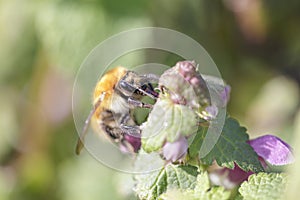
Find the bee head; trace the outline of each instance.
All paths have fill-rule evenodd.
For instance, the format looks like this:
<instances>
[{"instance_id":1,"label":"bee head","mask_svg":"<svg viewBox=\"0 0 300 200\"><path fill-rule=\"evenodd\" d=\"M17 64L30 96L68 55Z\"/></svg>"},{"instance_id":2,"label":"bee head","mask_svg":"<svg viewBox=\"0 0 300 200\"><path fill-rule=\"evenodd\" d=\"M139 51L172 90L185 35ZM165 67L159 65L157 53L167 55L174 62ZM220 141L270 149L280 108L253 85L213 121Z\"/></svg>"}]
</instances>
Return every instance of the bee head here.
<instances>
[{"instance_id":1,"label":"bee head","mask_svg":"<svg viewBox=\"0 0 300 200\"><path fill-rule=\"evenodd\" d=\"M132 96L138 99L143 97L144 96L149 96L153 98L155 98L158 96L157 92L155 92L150 81L146 76L142 75L142 76L132 71L128 71L124 76L118 83L117 85L117 89L123 94L121 95L128 96L126 97Z\"/></svg>"}]
</instances>

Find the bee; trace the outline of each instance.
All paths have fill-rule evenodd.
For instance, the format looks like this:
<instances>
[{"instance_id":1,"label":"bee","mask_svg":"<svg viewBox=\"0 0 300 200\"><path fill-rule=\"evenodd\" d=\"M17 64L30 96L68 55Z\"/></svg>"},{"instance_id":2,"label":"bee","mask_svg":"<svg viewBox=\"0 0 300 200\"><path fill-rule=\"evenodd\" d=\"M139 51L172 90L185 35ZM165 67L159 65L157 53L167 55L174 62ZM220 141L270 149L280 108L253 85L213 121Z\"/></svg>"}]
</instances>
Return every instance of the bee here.
<instances>
[{"instance_id":1,"label":"bee","mask_svg":"<svg viewBox=\"0 0 300 200\"><path fill-rule=\"evenodd\" d=\"M122 67L116 67L106 72L104 76L98 81L95 87L93 95L93 106L85 122L84 126L77 143L76 150L76 154L79 154L83 147L84 139L87 133L88 128L91 122L93 127L96 131L104 133L103 135L110 140L117 143L126 148L127 151L132 152L137 152L140 147L140 139L141 131L134 118L133 113L134 108L138 107L152 109L152 104L143 103L141 100L145 95L153 99L157 99L158 94L153 88L152 83L158 83L158 77L153 74L140 75L135 72Z\"/></svg>"}]
</instances>

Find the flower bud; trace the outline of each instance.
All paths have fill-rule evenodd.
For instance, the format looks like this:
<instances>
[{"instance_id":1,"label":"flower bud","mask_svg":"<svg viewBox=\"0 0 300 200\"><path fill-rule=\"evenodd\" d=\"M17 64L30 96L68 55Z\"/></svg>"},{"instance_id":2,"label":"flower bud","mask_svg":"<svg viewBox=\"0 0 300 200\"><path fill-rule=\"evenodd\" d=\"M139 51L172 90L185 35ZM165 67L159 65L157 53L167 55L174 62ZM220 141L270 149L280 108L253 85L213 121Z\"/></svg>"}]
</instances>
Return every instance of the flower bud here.
<instances>
[{"instance_id":1,"label":"flower bud","mask_svg":"<svg viewBox=\"0 0 300 200\"><path fill-rule=\"evenodd\" d=\"M198 71L197 70L195 61L181 61L177 62L175 66L169 69L162 74L159 80L159 85L167 89L166 91L174 103L179 104L186 105L198 111L200 107L205 107L210 104L210 98L208 89L206 83Z\"/></svg>"},{"instance_id":2,"label":"flower bud","mask_svg":"<svg viewBox=\"0 0 300 200\"><path fill-rule=\"evenodd\" d=\"M180 136L177 141L176 141L172 143L168 142L167 141L163 147L163 154L164 158L168 161L174 162L183 158L184 158L187 152L188 146L188 142L186 138L182 136Z\"/></svg>"}]
</instances>

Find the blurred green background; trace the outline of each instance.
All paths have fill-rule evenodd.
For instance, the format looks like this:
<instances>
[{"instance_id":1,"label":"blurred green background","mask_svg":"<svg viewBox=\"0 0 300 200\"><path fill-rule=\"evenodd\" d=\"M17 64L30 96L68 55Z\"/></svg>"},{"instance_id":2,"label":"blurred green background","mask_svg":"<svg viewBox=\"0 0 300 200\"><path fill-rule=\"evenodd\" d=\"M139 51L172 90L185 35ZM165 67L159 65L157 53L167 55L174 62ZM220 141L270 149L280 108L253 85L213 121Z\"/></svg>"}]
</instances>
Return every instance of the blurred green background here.
<instances>
[{"instance_id":1,"label":"blurred green background","mask_svg":"<svg viewBox=\"0 0 300 200\"><path fill-rule=\"evenodd\" d=\"M71 106L72 86L77 71L81 63L94 46L108 37L121 31L144 26L157 26L169 28L179 31L197 40L209 53L216 63L223 77L232 87L231 100L228 107L229 113L247 127L251 137L271 133L279 136L296 147L300 145L300 114L299 110L300 62L300 0L291 0L284 2L277 0L188 0L184 1L174 0L162 0L158 1L134 0L121 1L111 0L53 0L0 0L0 137L0 200L13 199L52 199L76 200L85 199L134 199L131 189L130 175L117 172L100 164L85 152L79 157L75 156L74 151L77 135L73 122ZM156 52L147 57L158 56L157 60L173 66L174 62ZM294 166L290 171L299 179L299 173ZM290 197L298 192L296 187L290 189Z\"/></svg>"}]
</instances>

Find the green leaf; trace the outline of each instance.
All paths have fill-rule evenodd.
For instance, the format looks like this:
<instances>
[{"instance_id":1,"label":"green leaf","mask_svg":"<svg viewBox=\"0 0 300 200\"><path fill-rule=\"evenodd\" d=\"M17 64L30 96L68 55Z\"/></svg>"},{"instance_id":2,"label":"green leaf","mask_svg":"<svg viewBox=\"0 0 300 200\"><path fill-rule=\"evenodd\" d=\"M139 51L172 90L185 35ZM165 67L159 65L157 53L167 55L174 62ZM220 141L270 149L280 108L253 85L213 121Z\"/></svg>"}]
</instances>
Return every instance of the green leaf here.
<instances>
[{"instance_id":1,"label":"green leaf","mask_svg":"<svg viewBox=\"0 0 300 200\"><path fill-rule=\"evenodd\" d=\"M196 185L194 189L178 190L169 190L165 193L160 196L159 199L166 200L183 200L181 199L190 200L225 200L229 198L230 194L230 192L225 190L223 187L210 187L210 184L208 176L206 172L205 173L199 174L197 177L197 181Z\"/></svg>"},{"instance_id":2,"label":"green leaf","mask_svg":"<svg viewBox=\"0 0 300 200\"><path fill-rule=\"evenodd\" d=\"M245 171L250 171L257 172L264 171L258 159L258 156L251 146L246 142L249 138L245 128L240 126L237 120L231 118L227 118L224 125L222 132L216 144L210 152L203 158L200 160L205 164L211 165L215 159L218 165L232 169L234 168L234 163L236 163L239 167ZM205 138L205 133L200 131L196 134L200 134L199 138ZM204 143L202 139L201 144Z\"/></svg>"},{"instance_id":3,"label":"green leaf","mask_svg":"<svg viewBox=\"0 0 300 200\"><path fill-rule=\"evenodd\" d=\"M155 199L166 191L176 189L183 189L194 188L196 183L198 172L199 174L197 167L192 166L188 165L175 165L169 164L160 170L152 173L140 175L136 175L135 177L137 181L137 186L136 184L135 190L137 194L140 199L145 199L150 200Z\"/></svg>"},{"instance_id":4,"label":"green leaf","mask_svg":"<svg viewBox=\"0 0 300 200\"><path fill-rule=\"evenodd\" d=\"M198 156L200 148L201 148L202 142L204 139L205 133L207 132L207 128L201 127L200 128L199 126L198 131L192 139L192 141L190 145L189 146L188 153L189 151L189 156L192 158L196 157L197 156Z\"/></svg>"},{"instance_id":5,"label":"green leaf","mask_svg":"<svg viewBox=\"0 0 300 200\"><path fill-rule=\"evenodd\" d=\"M193 110L192 110L186 106L175 104L168 98L162 98L157 101L149 115L148 120L142 126L142 136L143 134L142 142L142 146L145 151L149 153L150 152L159 150L163 145L165 141L174 142L178 139L180 135L188 136L196 132L197 128L197 120L196 115Z\"/></svg>"},{"instance_id":6,"label":"green leaf","mask_svg":"<svg viewBox=\"0 0 300 200\"><path fill-rule=\"evenodd\" d=\"M281 199L281 198L284 193L286 186L286 176L285 174L275 173L257 173L259 174L254 174L249 177L248 181L245 182L240 186L239 191L242 196L244 200L252 200L256 199L263 200L268 200L273 199L271 200Z\"/></svg>"}]
</instances>

